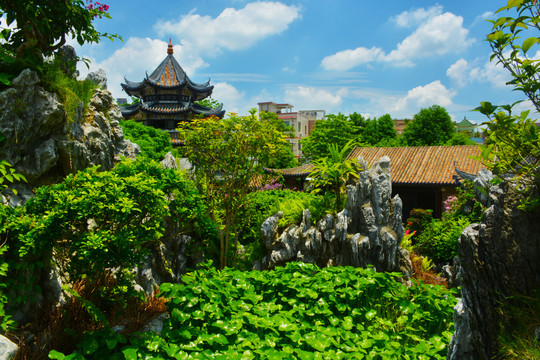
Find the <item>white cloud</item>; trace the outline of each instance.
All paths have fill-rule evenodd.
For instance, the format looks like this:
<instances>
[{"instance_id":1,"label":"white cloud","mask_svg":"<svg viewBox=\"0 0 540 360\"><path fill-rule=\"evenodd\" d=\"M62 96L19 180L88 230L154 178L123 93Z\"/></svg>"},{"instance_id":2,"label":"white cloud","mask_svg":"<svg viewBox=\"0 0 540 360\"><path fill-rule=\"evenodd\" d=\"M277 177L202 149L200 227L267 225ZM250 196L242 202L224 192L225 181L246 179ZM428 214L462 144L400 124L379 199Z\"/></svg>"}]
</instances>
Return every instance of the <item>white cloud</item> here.
<instances>
[{"instance_id":1,"label":"white cloud","mask_svg":"<svg viewBox=\"0 0 540 360\"><path fill-rule=\"evenodd\" d=\"M302 110L315 109L323 109L329 112L336 111L342 103L343 99L340 95L335 95L335 93L321 88L300 86L288 87L285 92L285 98L287 102L294 105L296 109Z\"/></svg>"},{"instance_id":2,"label":"white cloud","mask_svg":"<svg viewBox=\"0 0 540 360\"><path fill-rule=\"evenodd\" d=\"M384 60L395 65L410 65L414 59L423 57L440 56L450 53L457 53L461 52L470 46L475 41L468 38L469 31L463 27L463 18L448 12L431 18L416 29L413 34L404 39L397 47L386 56Z\"/></svg>"},{"instance_id":3,"label":"white cloud","mask_svg":"<svg viewBox=\"0 0 540 360\"><path fill-rule=\"evenodd\" d=\"M373 62L386 62L396 66L414 66L414 60L424 58L462 52L474 43L474 39L469 39L469 31L463 27L463 18L449 12L443 13L441 5L426 9L418 9L411 12L405 12L392 19L399 25L417 24L416 30L397 45L396 49L387 54L380 48L376 47L371 48L361 47L341 51L337 53L326 57L322 60L321 65L325 70L348 70L360 65Z\"/></svg>"},{"instance_id":4,"label":"white cloud","mask_svg":"<svg viewBox=\"0 0 540 360\"><path fill-rule=\"evenodd\" d=\"M391 21L395 23L401 27L411 27L415 26L419 24L426 19L442 14L443 6L437 5L427 9L421 8L409 11L405 11L397 16L391 18Z\"/></svg>"},{"instance_id":5,"label":"white cloud","mask_svg":"<svg viewBox=\"0 0 540 360\"><path fill-rule=\"evenodd\" d=\"M470 74L470 66L468 62L464 59L459 59L457 62L450 66L446 73L448 77L452 79L458 87L463 87L469 83L471 79Z\"/></svg>"},{"instance_id":6,"label":"white cloud","mask_svg":"<svg viewBox=\"0 0 540 360\"><path fill-rule=\"evenodd\" d=\"M341 51L333 55L328 56L323 59L321 64L326 70L347 71L359 65L376 61L385 55L381 48L373 47L369 49L362 47Z\"/></svg>"},{"instance_id":7,"label":"white cloud","mask_svg":"<svg viewBox=\"0 0 540 360\"><path fill-rule=\"evenodd\" d=\"M232 112L237 113L241 115L245 115L251 106L246 106L245 96L245 92L240 91L233 86L224 82L214 84L214 89L211 97L224 104L223 105L223 108L227 113Z\"/></svg>"},{"instance_id":8,"label":"white cloud","mask_svg":"<svg viewBox=\"0 0 540 360\"><path fill-rule=\"evenodd\" d=\"M158 22L154 26L160 36L173 35L181 39L184 45L189 45L200 54L215 55L225 49L230 50L239 50L248 48L264 38L284 32L293 21L300 18L300 8L296 6L288 6L279 2L255 2L247 4L243 9L226 8L215 18L199 15L194 12L182 17L177 21Z\"/></svg>"},{"instance_id":9,"label":"white cloud","mask_svg":"<svg viewBox=\"0 0 540 360\"><path fill-rule=\"evenodd\" d=\"M161 40L146 38L137 38L133 37L122 43L125 45L114 52L111 56L100 62L95 61L90 57L91 63L88 71L84 65L78 67L82 77L86 76L89 71L94 71L102 69L106 72L108 80L108 88L112 93L115 98L128 96L122 89L120 84L124 81L124 77L131 81L142 81L146 75L146 72L151 73L167 55L167 43ZM204 82L208 79L199 79L193 78L197 70L207 66L203 59L182 46L176 45L174 48L174 55L188 75L194 82ZM84 47L76 50L81 57L85 57Z\"/></svg>"},{"instance_id":10,"label":"white cloud","mask_svg":"<svg viewBox=\"0 0 540 360\"><path fill-rule=\"evenodd\" d=\"M433 105L439 105L443 107L448 107L453 104L452 99L456 94L456 92L447 88L438 80L423 86L419 86L409 90L405 96L393 95L389 95L385 97L378 96L371 99L371 103L373 107L378 109L382 113L388 113L397 118L410 118L422 108L429 107Z\"/></svg>"},{"instance_id":11,"label":"white cloud","mask_svg":"<svg viewBox=\"0 0 540 360\"><path fill-rule=\"evenodd\" d=\"M463 87L471 84L475 82L484 83L489 83L492 87L501 88L505 87L507 82L511 79L511 77L506 69L495 61L487 62L482 65L475 65L475 62L471 63L464 59L459 59L457 62L450 66L446 73L449 78L459 87Z\"/></svg>"}]
</instances>

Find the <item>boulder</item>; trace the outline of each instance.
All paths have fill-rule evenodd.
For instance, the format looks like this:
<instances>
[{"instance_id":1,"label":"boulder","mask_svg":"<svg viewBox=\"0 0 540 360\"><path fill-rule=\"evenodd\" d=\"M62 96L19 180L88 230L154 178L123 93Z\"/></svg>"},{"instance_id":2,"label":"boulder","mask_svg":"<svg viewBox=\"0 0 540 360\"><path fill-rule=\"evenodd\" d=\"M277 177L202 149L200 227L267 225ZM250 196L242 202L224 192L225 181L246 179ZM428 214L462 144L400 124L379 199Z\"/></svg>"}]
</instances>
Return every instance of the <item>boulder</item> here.
<instances>
[{"instance_id":1,"label":"boulder","mask_svg":"<svg viewBox=\"0 0 540 360\"><path fill-rule=\"evenodd\" d=\"M18 350L18 346L9 340L9 339L2 335L0 335L0 360L9 360L14 359L16 354Z\"/></svg>"},{"instance_id":2,"label":"boulder","mask_svg":"<svg viewBox=\"0 0 540 360\"><path fill-rule=\"evenodd\" d=\"M502 315L498 309L509 297L519 295L530 296L540 288L540 263L538 259L540 251L540 206L531 211L522 211L519 207L522 196L519 183L515 181L505 181L499 184L489 187L487 193L480 192L477 200L484 201L487 208L480 223L471 225L464 230L459 240L459 254L461 266L459 273L462 289L462 301L455 307L455 332L448 351L448 359L457 360L478 360L491 359L496 355L498 348L498 337L501 327ZM478 183L487 185L489 176L485 174L478 178Z\"/></svg>"},{"instance_id":3,"label":"boulder","mask_svg":"<svg viewBox=\"0 0 540 360\"><path fill-rule=\"evenodd\" d=\"M0 92L0 131L6 138L0 144L0 158L9 162L17 172L23 174L28 181L15 184L11 187L18 191L17 195L8 191L3 194L5 198L3 202L12 205L21 205L31 196L33 188L58 182L71 173L96 165L105 170L111 169L122 157L135 158L140 151L138 146L125 139L119 123L121 113L109 90L97 89L83 113L82 104L77 110L72 122L68 120L63 106L56 95L47 91L40 86L40 79L36 73L26 69L12 81L12 87Z\"/></svg>"},{"instance_id":4,"label":"boulder","mask_svg":"<svg viewBox=\"0 0 540 360\"><path fill-rule=\"evenodd\" d=\"M369 170L361 171L355 183L347 186L348 197L345 209L334 216L330 214L319 220L317 224L313 224L309 210L304 210L300 226L293 225L284 230L281 234L277 234L279 218L283 215L277 214L267 219L261 227L261 232L267 252L261 263L262 269L270 269L290 261L298 261L314 263L321 267L332 265L348 265L358 267L374 266L377 271L396 271L404 273L404 277L407 281L412 273L412 266L407 252L399 247L404 233L402 221L402 202L398 196L391 199L390 158L384 157Z\"/></svg>"}]
</instances>

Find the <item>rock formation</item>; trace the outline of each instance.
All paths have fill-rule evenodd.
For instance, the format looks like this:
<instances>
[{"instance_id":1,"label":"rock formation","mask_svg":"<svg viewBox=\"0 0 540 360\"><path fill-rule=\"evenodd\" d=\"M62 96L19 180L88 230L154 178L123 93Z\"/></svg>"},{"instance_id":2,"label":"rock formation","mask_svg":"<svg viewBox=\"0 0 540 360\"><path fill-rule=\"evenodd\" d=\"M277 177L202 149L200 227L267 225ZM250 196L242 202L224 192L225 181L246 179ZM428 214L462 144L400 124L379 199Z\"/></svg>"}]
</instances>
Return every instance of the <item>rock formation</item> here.
<instances>
[{"instance_id":1,"label":"rock formation","mask_svg":"<svg viewBox=\"0 0 540 360\"><path fill-rule=\"evenodd\" d=\"M32 188L57 182L69 174L90 166L99 165L105 170L110 169L123 157L134 158L140 151L138 146L125 139L119 123L121 113L110 92L98 88L84 112L81 104L73 122L67 120L65 109L56 95L47 91L40 86L40 80L37 74L27 69L12 81L12 87L0 92L0 132L6 139L0 143L0 159L7 160L17 171L25 176L29 183L21 183L10 186L18 190L18 196L8 192L1 200L15 206L24 203L32 194Z\"/></svg>"},{"instance_id":2,"label":"rock formation","mask_svg":"<svg viewBox=\"0 0 540 360\"><path fill-rule=\"evenodd\" d=\"M263 240L267 249L267 254L262 261L262 268L268 269L293 261L300 261L314 263L321 267L332 265L363 267L371 264L379 271L393 271L402 272L406 280L411 276L412 268L408 252L400 248L399 244L403 237L404 231L402 220L402 202L398 196L391 198L390 160L386 155L370 169L359 172L359 179L352 185L347 185L347 203L345 209L335 216L327 215L316 224L312 223L309 210L304 210L301 226L294 225L287 228L281 234L277 234L279 218L283 215L279 213L269 218L263 223L261 231ZM360 160L365 170L367 167L364 161Z\"/></svg>"},{"instance_id":3,"label":"rock formation","mask_svg":"<svg viewBox=\"0 0 540 360\"><path fill-rule=\"evenodd\" d=\"M531 295L536 290L540 289L540 213L540 206L531 212L518 209L522 195L518 189L518 184L510 180L490 187L490 177L485 172L476 179L475 185L489 190L485 192L478 192L477 199L487 207L481 223L471 225L463 231L459 241L459 253L461 265L460 273L462 288L462 298L455 308L455 333L449 347L448 360L477 360L492 359L496 354L498 347L497 338L499 334L502 317L498 309L507 297L517 295Z\"/></svg>"}]
</instances>

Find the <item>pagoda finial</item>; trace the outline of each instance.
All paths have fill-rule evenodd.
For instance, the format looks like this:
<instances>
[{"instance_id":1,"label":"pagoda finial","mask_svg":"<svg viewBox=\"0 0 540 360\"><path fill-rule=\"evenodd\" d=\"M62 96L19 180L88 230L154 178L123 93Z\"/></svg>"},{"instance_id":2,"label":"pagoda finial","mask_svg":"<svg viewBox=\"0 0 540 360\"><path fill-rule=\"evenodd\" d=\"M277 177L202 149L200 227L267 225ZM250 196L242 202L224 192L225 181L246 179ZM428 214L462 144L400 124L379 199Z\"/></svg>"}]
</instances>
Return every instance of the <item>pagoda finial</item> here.
<instances>
[{"instance_id":1,"label":"pagoda finial","mask_svg":"<svg viewBox=\"0 0 540 360\"><path fill-rule=\"evenodd\" d=\"M173 45L171 39L169 41L168 47L167 54L172 55L173 53Z\"/></svg>"}]
</instances>

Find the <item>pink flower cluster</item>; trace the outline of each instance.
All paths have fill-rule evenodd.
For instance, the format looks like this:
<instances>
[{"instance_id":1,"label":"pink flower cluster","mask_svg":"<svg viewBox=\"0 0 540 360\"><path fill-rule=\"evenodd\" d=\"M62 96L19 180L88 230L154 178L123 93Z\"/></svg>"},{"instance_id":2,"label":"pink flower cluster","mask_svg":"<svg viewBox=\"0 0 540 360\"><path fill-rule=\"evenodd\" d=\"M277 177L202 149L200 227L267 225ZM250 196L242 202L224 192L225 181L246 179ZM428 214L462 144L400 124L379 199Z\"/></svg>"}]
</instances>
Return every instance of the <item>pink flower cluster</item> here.
<instances>
[{"instance_id":1,"label":"pink flower cluster","mask_svg":"<svg viewBox=\"0 0 540 360\"><path fill-rule=\"evenodd\" d=\"M459 199L455 196L448 196L444 203L443 202L445 212L452 212L454 204Z\"/></svg>"},{"instance_id":2,"label":"pink flower cluster","mask_svg":"<svg viewBox=\"0 0 540 360\"><path fill-rule=\"evenodd\" d=\"M263 187L259 188L259 191L279 190L283 188L283 185L279 183L275 183L271 184L267 184Z\"/></svg>"},{"instance_id":3,"label":"pink flower cluster","mask_svg":"<svg viewBox=\"0 0 540 360\"><path fill-rule=\"evenodd\" d=\"M87 4L85 7L86 9L93 10L97 11L97 13L93 15L95 19L98 15L101 19L101 17L100 13L103 13L109 10L109 5L98 2L93 3L93 0L87 0Z\"/></svg>"}]
</instances>

